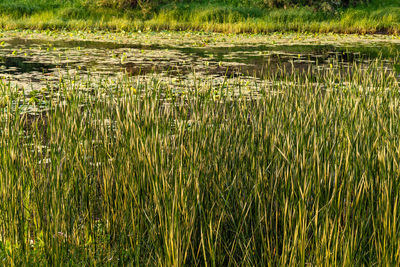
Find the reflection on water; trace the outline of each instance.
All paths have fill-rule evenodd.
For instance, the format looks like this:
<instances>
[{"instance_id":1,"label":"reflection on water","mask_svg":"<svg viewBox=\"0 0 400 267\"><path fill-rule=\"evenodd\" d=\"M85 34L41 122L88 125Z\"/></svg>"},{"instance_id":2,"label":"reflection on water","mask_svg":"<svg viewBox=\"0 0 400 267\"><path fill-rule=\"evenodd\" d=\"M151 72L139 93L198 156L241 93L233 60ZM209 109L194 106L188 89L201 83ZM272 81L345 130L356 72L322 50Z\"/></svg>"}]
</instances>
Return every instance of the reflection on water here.
<instances>
[{"instance_id":1,"label":"reflection on water","mask_svg":"<svg viewBox=\"0 0 400 267\"><path fill-rule=\"evenodd\" d=\"M16 75L33 72L46 73L50 73L57 65L51 64L31 61L26 58L18 56L13 57L11 56L0 56L0 73L6 73Z\"/></svg>"}]
</instances>

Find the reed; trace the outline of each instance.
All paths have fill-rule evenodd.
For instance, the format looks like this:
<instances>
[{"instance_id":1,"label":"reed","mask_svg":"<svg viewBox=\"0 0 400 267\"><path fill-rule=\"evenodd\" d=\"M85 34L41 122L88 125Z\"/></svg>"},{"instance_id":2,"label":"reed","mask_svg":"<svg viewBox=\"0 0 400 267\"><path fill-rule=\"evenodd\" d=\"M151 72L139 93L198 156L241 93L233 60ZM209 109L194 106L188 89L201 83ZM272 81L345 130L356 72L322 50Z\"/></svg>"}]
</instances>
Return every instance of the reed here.
<instances>
[{"instance_id":1,"label":"reed","mask_svg":"<svg viewBox=\"0 0 400 267\"><path fill-rule=\"evenodd\" d=\"M35 94L35 99L4 82L0 82L1 115L0 128L0 261L16 266L27 265L159 265L168 266L197 265L224 266L228 265L265 266L290 265L391 265L400 262L399 213L400 94L397 75L377 60L366 65L356 64L350 67L318 72L288 73L284 76L273 73L266 75L270 82L257 89L253 96L241 94L233 85L216 87L206 83L195 82L184 91L179 91L156 79L148 82L123 78L114 83L71 82L73 78L61 79L57 90L47 89ZM32 113L32 106L40 107L36 113Z\"/></svg>"}]
</instances>

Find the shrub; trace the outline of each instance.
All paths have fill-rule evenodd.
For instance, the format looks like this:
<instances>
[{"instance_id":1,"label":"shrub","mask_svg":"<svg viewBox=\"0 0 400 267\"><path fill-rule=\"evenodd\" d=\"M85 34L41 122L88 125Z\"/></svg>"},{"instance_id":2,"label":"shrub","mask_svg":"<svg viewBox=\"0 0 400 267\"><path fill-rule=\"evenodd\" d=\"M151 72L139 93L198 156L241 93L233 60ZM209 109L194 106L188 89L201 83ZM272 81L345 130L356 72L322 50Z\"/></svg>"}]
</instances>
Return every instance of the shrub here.
<instances>
[{"instance_id":1,"label":"shrub","mask_svg":"<svg viewBox=\"0 0 400 267\"><path fill-rule=\"evenodd\" d=\"M264 4L269 7L284 7L297 5L302 6L312 6L321 7L329 5L329 6L338 8L341 7L348 7L353 6L371 1L369 0L316 0L264 0Z\"/></svg>"},{"instance_id":2,"label":"shrub","mask_svg":"<svg viewBox=\"0 0 400 267\"><path fill-rule=\"evenodd\" d=\"M135 7L137 6L137 0L98 0L97 3L98 5L106 7L120 8Z\"/></svg>"}]
</instances>

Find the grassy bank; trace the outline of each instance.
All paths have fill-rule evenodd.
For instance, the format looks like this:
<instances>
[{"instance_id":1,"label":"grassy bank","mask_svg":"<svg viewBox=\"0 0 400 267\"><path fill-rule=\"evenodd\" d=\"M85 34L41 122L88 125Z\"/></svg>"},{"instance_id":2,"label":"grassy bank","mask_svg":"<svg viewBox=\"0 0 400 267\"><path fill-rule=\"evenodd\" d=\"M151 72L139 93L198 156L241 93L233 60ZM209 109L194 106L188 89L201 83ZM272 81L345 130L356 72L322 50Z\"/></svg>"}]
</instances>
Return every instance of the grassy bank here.
<instances>
[{"instance_id":1,"label":"grassy bank","mask_svg":"<svg viewBox=\"0 0 400 267\"><path fill-rule=\"evenodd\" d=\"M34 0L30 1L22 0L11 1L0 0L0 27L4 29L58 29L81 30L143 31L148 30L156 31L165 30L188 30L211 31L230 33L261 33L277 31L326 32L351 33L383 33L398 34L400 30L400 2L393 0L376 0L367 5L360 5L352 8L323 11L317 10L313 7L293 7L285 9L272 9L249 5L235 5L220 2L206 3L197 2L164 4L147 11L136 9L123 9L102 7L79 0L63 1Z\"/></svg>"},{"instance_id":2,"label":"grassy bank","mask_svg":"<svg viewBox=\"0 0 400 267\"><path fill-rule=\"evenodd\" d=\"M26 96L0 81L0 197L0 260L18 266L47 265L160 265L164 266L201 265L221 266L238 265L254 266L319 265L394 265L400 261L400 231L399 224L400 180L399 165L400 159L399 86L394 73L381 68L381 63L377 61L369 64L366 69L358 65L337 72L337 62L332 63L331 70L316 73L270 74L271 83L260 89L256 97L241 96L239 91L247 89L233 86L216 86L193 82L191 90L181 91L156 81L145 82L122 79L114 83L105 81L98 84L67 78L61 79L56 92L45 88ZM40 106L41 112L24 112L27 106Z\"/></svg>"}]
</instances>

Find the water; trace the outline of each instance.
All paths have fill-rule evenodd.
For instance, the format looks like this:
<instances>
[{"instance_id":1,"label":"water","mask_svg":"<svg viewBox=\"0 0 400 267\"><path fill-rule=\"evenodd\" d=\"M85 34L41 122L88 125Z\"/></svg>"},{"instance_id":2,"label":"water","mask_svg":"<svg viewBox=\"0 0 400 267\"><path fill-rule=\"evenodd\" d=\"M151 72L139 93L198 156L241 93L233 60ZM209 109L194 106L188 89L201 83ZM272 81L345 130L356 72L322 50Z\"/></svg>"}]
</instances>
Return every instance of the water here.
<instances>
[{"instance_id":1,"label":"water","mask_svg":"<svg viewBox=\"0 0 400 267\"><path fill-rule=\"evenodd\" d=\"M173 77L183 80L189 80L195 77L201 77L218 81L240 77L245 80L262 81L266 73L287 71L309 71L315 69L333 68L333 61L345 67L357 62L365 63L379 57L385 65L400 53L400 44L396 42L382 41L378 42L370 41L339 42L335 43L326 41L288 43L271 41L267 35L264 41L258 43L249 37L252 42L247 43L243 40L226 40L226 37L219 37L217 41L211 42L207 39L190 38L182 37L186 41L171 38L161 41L150 36L147 40L132 38L109 40L87 40L82 37L69 39L55 38L40 38L38 34L29 35L25 33L14 36L3 35L2 47L0 45L0 77L27 89L37 89L50 84L56 84L61 76L70 75L74 76L97 75L105 77L111 77L123 74L131 76L144 77L155 74L161 77Z\"/></svg>"}]
</instances>

